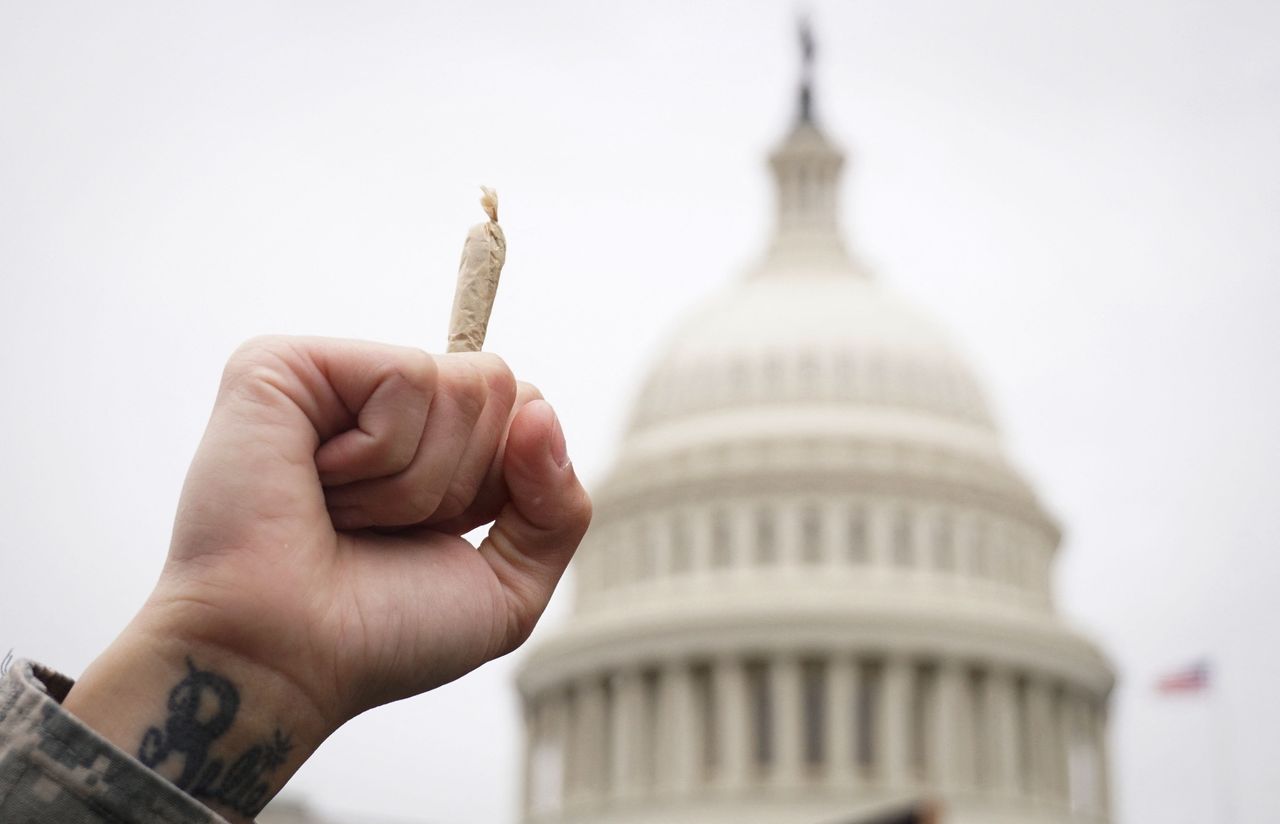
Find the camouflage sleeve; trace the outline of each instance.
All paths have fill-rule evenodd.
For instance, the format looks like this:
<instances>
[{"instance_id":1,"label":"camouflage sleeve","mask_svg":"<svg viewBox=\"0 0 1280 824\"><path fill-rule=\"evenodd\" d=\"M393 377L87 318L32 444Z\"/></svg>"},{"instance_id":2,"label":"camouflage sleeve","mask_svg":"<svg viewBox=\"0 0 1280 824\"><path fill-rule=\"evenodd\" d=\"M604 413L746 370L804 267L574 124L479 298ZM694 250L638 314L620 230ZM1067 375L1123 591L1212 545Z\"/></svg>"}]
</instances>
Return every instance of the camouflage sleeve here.
<instances>
[{"instance_id":1,"label":"camouflage sleeve","mask_svg":"<svg viewBox=\"0 0 1280 824\"><path fill-rule=\"evenodd\" d=\"M143 764L96 734L60 706L74 682L60 674L26 660L17 660L0 679L0 821L9 824L224 824L224 820Z\"/></svg>"}]
</instances>

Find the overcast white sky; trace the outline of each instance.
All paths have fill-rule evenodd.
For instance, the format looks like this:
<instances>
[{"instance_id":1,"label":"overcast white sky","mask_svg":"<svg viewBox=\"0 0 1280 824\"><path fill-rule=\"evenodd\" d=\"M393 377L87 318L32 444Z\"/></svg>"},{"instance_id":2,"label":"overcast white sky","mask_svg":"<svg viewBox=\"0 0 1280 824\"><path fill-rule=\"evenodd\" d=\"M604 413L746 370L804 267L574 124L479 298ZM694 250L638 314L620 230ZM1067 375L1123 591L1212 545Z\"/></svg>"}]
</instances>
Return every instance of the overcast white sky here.
<instances>
[{"instance_id":1,"label":"overcast white sky","mask_svg":"<svg viewBox=\"0 0 1280 824\"><path fill-rule=\"evenodd\" d=\"M771 211L763 156L789 121L796 64L791 3L0 3L0 581L0 646L77 674L123 625L149 590L163 556L180 482L207 415L223 360L240 339L266 331L375 338L437 349L443 340L458 254L481 181L500 189L510 254L488 344L559 406L580 472L602 476L639 377L674 318L741 271L763 245ZM1224 751L1237 824L1280 821L1280 659L1276 645L1280 469L1280 330L1280 7L1268 2L873 2L811 3L819 36L818 113L851 154L843 223L880 276L943 318L985 378L1013 454L1067 528L1056 580L1063 610L1105 644L1121 676L1112 728L1119 822L1224 822L1209 763ZM444 823L514 820L518 738L509 659L435 693L367 714L337 734L287 788L321 806ZM1213 700L1160 700L1150 690L1156 676L1205 654L1216 667Z\"/></svg>"}]
</instances>

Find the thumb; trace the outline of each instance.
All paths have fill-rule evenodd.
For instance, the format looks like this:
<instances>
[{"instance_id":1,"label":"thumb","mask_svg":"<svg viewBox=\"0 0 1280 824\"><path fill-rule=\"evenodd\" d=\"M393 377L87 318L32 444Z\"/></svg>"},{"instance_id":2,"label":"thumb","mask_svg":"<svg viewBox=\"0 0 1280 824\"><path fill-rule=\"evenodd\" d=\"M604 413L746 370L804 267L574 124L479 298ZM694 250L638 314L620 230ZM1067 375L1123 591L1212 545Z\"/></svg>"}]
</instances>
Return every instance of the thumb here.
<instances>
[{"instance_id":1,"label":"thumb","mask_svg":"<svg viewBox=\"0 0 1280 824\"><path fill-rule=\"evenodd\" d=\"M479 549L504 589L507 610L506 637L499 656L517 647L529 636L590 523L591 503L568 458L563 431L552 407L540 398L525 405L511 421L502 468L510 496Z\"/></svg>"}]
</instances>

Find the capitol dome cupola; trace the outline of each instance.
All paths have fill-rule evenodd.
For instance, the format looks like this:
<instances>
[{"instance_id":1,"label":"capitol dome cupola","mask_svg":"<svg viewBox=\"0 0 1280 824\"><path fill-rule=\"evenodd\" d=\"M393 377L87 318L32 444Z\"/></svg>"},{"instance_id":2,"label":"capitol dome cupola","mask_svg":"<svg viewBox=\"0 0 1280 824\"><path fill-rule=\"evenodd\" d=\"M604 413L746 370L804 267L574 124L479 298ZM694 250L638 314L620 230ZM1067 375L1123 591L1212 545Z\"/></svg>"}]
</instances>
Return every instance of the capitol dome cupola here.
<instances>
[{"instance_id":1,"label":"capitol dome cupola","mask_svg":"<svg viewBox=\"0 0 1280 824\"><path fill-rule=\"evenodd\" d=\"M801 27L802 61L796 115L792 128L781 144L770 155L769 162L774 180L776 211L774 236L759 272L779 273L790 270L819 268L844 273L856 271L843 245L839 227L839 184L845 160L843 152L826 136L817 123L813 87L814 43L806 25Z\"/></svg>"}]
</instances>

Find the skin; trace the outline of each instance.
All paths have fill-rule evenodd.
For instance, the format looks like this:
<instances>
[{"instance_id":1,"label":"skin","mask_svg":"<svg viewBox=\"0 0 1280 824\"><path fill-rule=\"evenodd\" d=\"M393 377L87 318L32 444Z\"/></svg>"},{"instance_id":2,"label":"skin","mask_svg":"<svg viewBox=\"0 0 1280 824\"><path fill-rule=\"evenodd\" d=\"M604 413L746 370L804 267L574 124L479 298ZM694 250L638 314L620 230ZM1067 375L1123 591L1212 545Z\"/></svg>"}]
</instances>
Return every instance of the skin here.
<instances>
[{"instance_id":1,"label":"skin","mask_svg":"<svg viewBox=\"0 0 1280 824\"><path fill-rule=\"evenodd\" d=\"M243 752L283 752L283 763L261 773L270 798L321 742L347 720L372 707L428 691L518 647L528 636L589 524L591 504L570 463L558 419L534 387L517 381L501 359L486 353L441 355L365 342L299 338L263 338L242 345L227 364L210 422L184 484L168 556L156 587L135 618L74 686L64 706L129 753L137 753L149 728L153 745L173 719L171 701L193 668L226 681L239 695L233 723L208 746L208 757L229 765ZM195 794L234 823L251 819L244 809ZM184 757L174 752L154 768L173 781L183 773ZM460 536L490 522L488 537L476 548ZM201 720L212 715L210 691L195 703Z\"/></svg>"}]
</instances>

